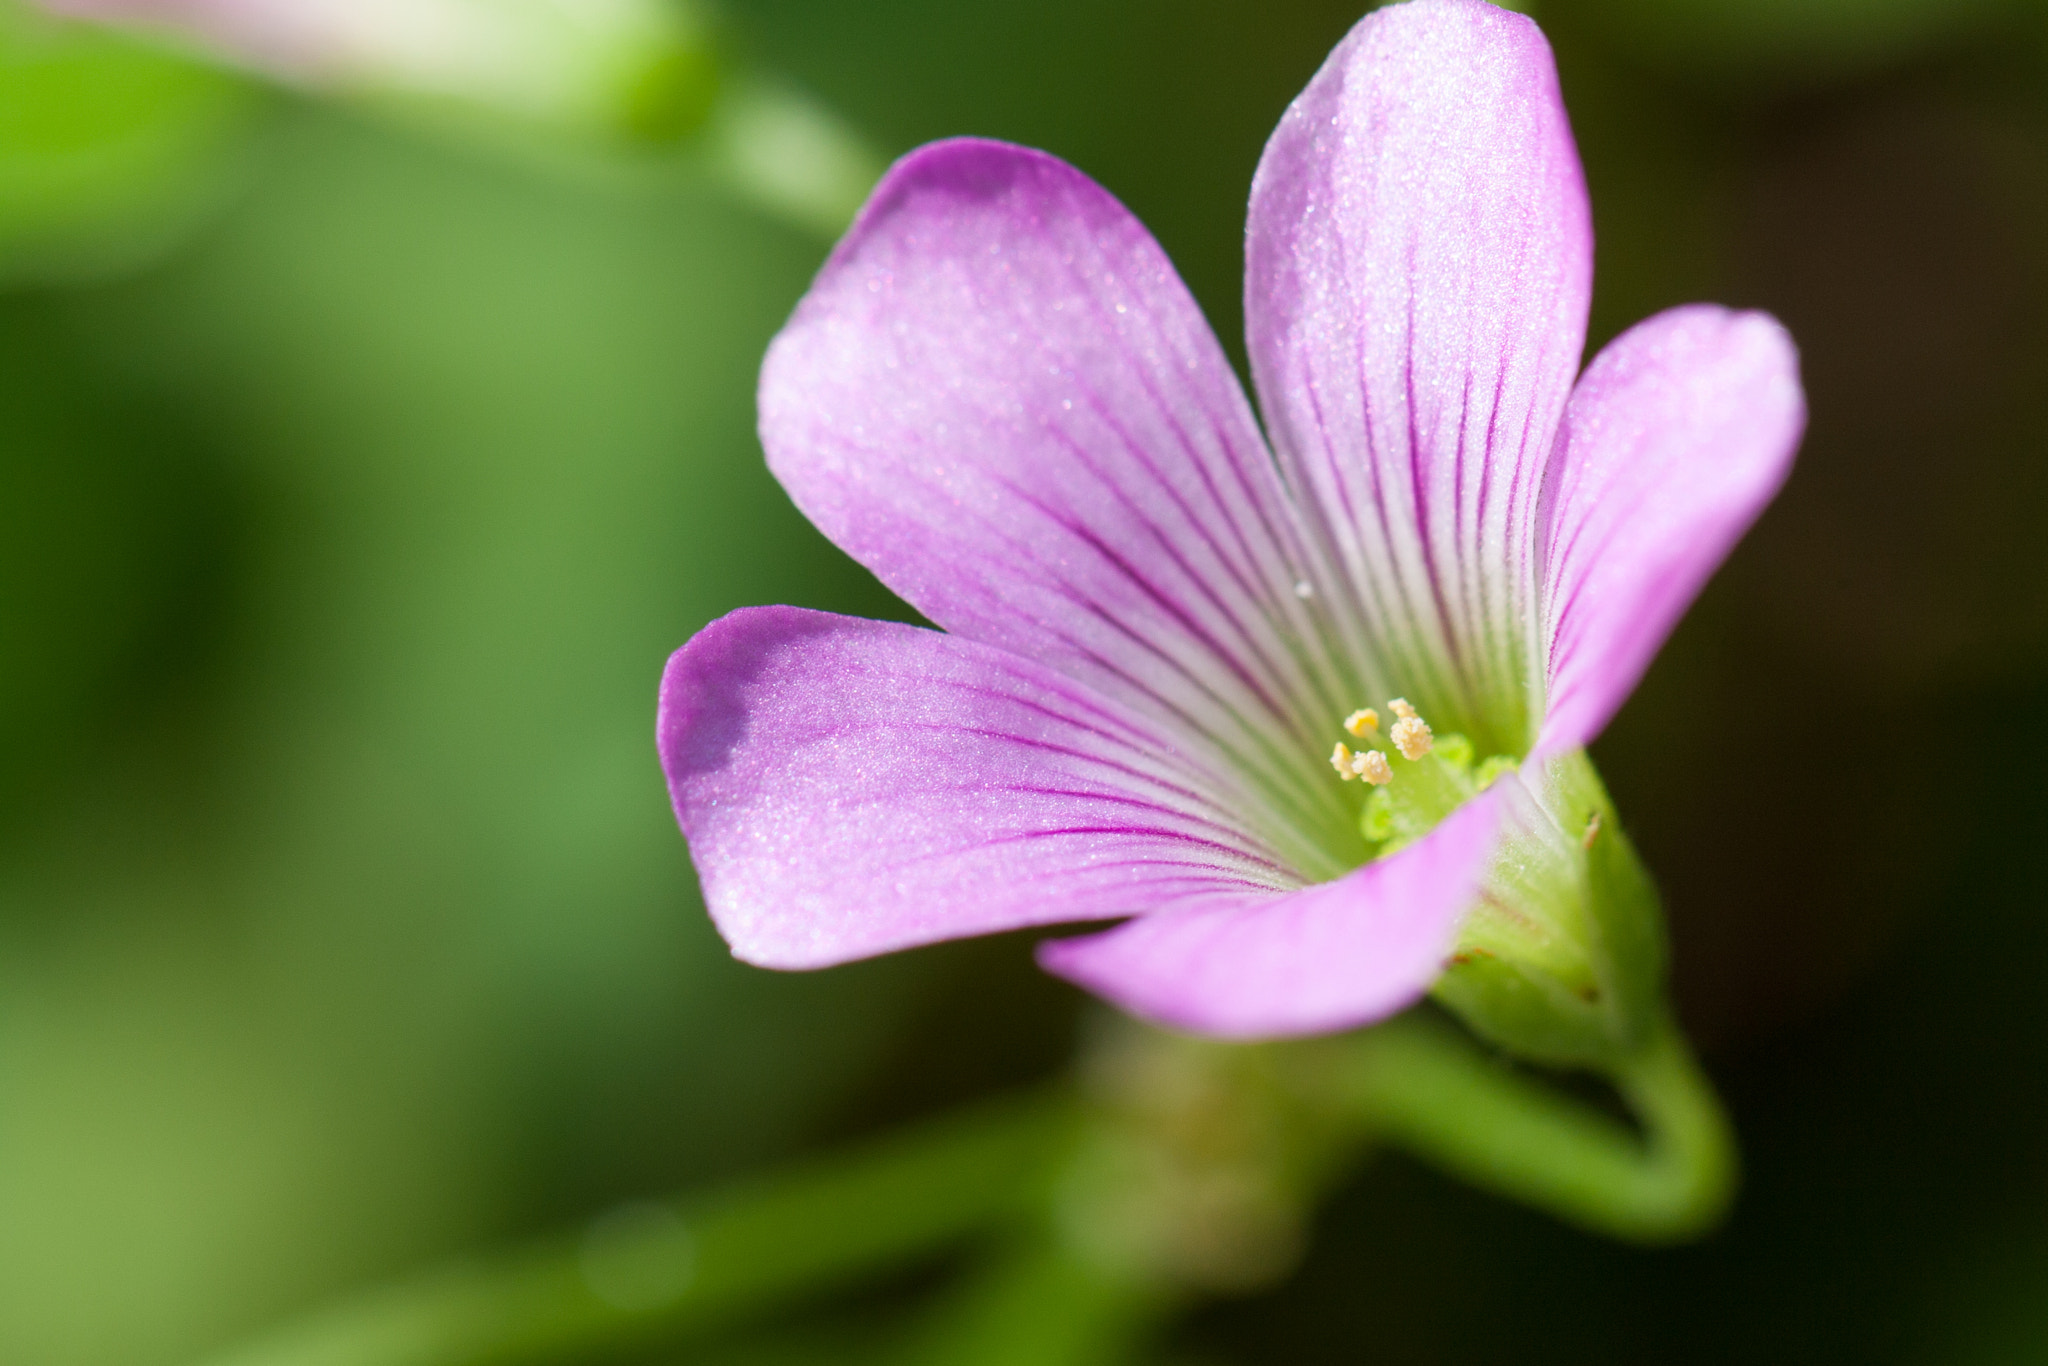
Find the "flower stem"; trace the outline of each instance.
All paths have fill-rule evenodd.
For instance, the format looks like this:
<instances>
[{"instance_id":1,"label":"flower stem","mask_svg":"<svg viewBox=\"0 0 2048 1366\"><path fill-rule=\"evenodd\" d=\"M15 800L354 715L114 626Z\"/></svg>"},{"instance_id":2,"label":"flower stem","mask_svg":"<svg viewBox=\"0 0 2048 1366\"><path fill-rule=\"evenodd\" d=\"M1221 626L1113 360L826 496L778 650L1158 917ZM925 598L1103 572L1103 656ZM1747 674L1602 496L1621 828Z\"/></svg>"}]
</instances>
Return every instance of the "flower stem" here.
<instances>
[{"instance_id":1,"label":"flower stem","mask_svg":"<svg viewBox=\"0 0 2048 1366\"><path fill-rule=\"evenodd\" d=\"M905 1366L1112 1366L1129 1358L1154 1328L1184 1298L1161 1280L1104 1265L1079 1255L1071 1242L1043 1230L1003 1249L968 1285L946 1299L903 1355L891 1359Z\"/></svg>"},{"instance_id":2,"label":"flower stem","mask_svg":"<svg viewBox=\"0 0 2048 1366\"><path fill-rule=\"evenodd\" d=\"M1085 1106L1064 1087L965 1113L702 1200L615 1210L580 1234L456 1264L347 1302L215 1362L212 1366L516 1366L667 1344L736 1327L825 1290L854 1285L982 1235L982 1262L883 1356L913 1366L1114 1366L1202 1284L1153 1256L1076 1235L1072 1205L1184 1241L1220 1226L1241 1241L1263 1205L1215 1204L1217 1173L1244 1180L1243 1161L1280 1163L1280 1171L1253 1170L1245 1191L1292 1190L1285 1174L1300 1165L1288 1144L1214 1147L1217 1133L1263 1135L1275 1096L1292 1095L1306 1138L1378 1138L1404 1147L1474 1184L1530 1203L1586 1228L1649 1244L1699 1235L1719 1216L1733 1184L1733 1146L1718 1104L1673 1027L1654 1028L1640 1047L1615 1055L1608 1074L1641 1123L1641 1135L1488 1054L1453 1027L1414 1014L1347 1038L1253 1049L1211 1044L1220 1060L1269 1059L1274 1069L1227 1067L1199 1073L1221 1091L1193 1090L1193 1111L1147 1105L1140 1085L1132 1113ZM1130 1145L1129 1125L1162 1125L1169 1161L1115 1199L1080 1178L1106 1137ZM1139 1038L1168 1063L1206 1056L1193 1042L1147 1032ZM1313 1161L1296 1194L1307 1203L1334 1172Z\"/></svg>"},{"instance_id":3,"label":"flower stem","mask_svg":"<svg viewBox=\"0 0 2048 1366\"><path fill-rule=\"evenodd\" d=\"M1072 1146L1076 1108L1064 1092L1051 1092L938 1121L861 1149L686 1205L645 1207L654 1215L595 1226L589 1236L549 1241L383 1288L216 1361L214 1366L505 1366L675 1339L719 1328L797 1297L897 1268L981 1229L1029 1217L1046 1203L1046 1185Z\"/></svg>"},{"instance_id":4,"label":"flower stem","mask_svg":"<svg viewBox=\"0 0 2048 1366\"><path fill-rule=\"evenodd\" d=\"M1613 1063L1609 1078L1642 1127L1640 1133L1483 1052L1451 1028L1417 1017L1407 1017L1334 1044L1338 1096L1377 1134L1469 1183L1529 1203L1583 1228L1643 1244L1678 1242L1702 1235L1719 1219L1733 1191L1737 1166L1731 1132L1720 1104L1675 1027L1667 1023Z\"/></svg>"}]
</instances>

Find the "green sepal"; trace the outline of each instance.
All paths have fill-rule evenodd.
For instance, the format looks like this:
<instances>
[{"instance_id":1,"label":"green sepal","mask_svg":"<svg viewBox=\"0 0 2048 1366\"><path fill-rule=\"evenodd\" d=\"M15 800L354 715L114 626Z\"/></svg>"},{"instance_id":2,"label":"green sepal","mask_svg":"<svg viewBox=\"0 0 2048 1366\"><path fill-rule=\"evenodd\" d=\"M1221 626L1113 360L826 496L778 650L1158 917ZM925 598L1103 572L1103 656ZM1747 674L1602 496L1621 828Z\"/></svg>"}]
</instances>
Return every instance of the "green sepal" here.
<instances>
[{"instance_id":1,"label":"green sepal","mask_svg":"<svg viewBox=\"0 0 2048 1366\"><path fill-rule=\"evenodd\" d=\"M1647 870L1623 832L1611 799L1583 751L1573 751L1521 772L1519 790L1505 803L1502 840L1450 964L1435 986L1434 996L1480 1035L1513 1055L1548 1065L1609 1069L1639 1049L1665 1016L1663 984L1666 956L1661 907Z\"/></svg>"},{"instance_id":2,"label":"green sepal","mask_svg":"<svg viewBox=\"0 0 2048 1366\"><path fill-rule=\"evenodd\" d=\"M1523 1060L1554 1067L1596 1066L1612 1052L1608 1015L1597 995L1590 997L1553 974L1489 954L1485 956L1462 955L1442 974L1432 996L1482 1038Z\"/></svg>"}]
</instances>

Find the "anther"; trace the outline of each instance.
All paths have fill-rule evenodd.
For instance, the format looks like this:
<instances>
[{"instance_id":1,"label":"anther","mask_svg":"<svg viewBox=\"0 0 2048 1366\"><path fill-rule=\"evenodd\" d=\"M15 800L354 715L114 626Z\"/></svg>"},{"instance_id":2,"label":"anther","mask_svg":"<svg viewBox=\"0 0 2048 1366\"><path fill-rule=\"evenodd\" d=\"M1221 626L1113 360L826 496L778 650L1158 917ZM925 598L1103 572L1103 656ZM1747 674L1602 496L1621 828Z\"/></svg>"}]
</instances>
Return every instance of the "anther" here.
<instances>
[{"instance_id":1,"label":"anther","mask_svg":"<svg viewBox=\"0 0 2048 1366\"><path fill-rule=\"evenodd\" d=\"M1432 732L1427 724L1405 699L1396 698L1389 702L1389 708L1400 718L1390 729L1389 738L1403 757L1411 761L1419 760L1431 751L1433 744Z\"/></svg>"},{"instance_id":2,"label":"anther","mask_svg":"<svg viewBox=\"0 0 2048 1366\"><path fill-rule=\"evenodd\" d=\"M1368 708L1354 711L1343 721L1343 729L1356 738L1364 738L1370 733L1377 730L1380 718L1375 710Z\"/></svg>"},{"instance_id":3,"label":"anther","mask_svg":"<svg viewBox=\"0 0 2048 1366\"><path fill-rule=\"evenodd\" d=\"M1377 750L1367 750L1354 757L1352 767L1357 776L1373 786L1383 786L1391 782L1394 775L1385 754Z\"/></svg>"},{"instance_id":4,"label":"anther","mask_svg":"<svg viewBox=\"0 0 2048 1366\"><path fill-rule=\"evenodd\" d=\"M1348 747L1339 741L1334 747L1330 759L1332 766L1343 781L1351 781L1358 775L1353 766L1354 758Z\"/></svg>"}]
</instances>

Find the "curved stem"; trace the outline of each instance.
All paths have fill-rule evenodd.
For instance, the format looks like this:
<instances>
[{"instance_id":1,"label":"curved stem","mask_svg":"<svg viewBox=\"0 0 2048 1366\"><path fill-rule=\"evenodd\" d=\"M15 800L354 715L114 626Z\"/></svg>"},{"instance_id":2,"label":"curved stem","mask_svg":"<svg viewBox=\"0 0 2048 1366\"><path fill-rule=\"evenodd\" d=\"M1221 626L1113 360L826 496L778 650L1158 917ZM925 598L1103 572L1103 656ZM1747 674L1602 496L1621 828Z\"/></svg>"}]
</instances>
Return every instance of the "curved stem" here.
<instances>
[{"instance_id":1,"label":"curved stem","mask_svg":"<svg viewBox=\"0 0 2048 1366\"><path fill-rule=\"evenodd\" d=\"M1616 1059L1609 1077L1640 1123L1641 1134L1488 1055L1446 1026L1406 1017L1336 1045L1335 1097L1373 1131L1471 1184L1529 1203L1580 1227L1639 1243L1673 1243L1702 1235L1719 1219L1734 1189L1736 1164L1732 1135L1722 1108L1675 1027L1666 1022L1639 1048Z\"/></svg>"},{"instance_id":2,"label":"curved stem","mask_svg":"<svg viewBox=\"0 0 2048 1366\"><path fill-rule=\"evenodd\" d=\"M981 1229L1032 1214L1043 1203L1046 1184L1071 1146L1076 1117L1072 1101L1057 1091L949 1118L772 1179L740 1184L709 1200L642 1207L596 1224L585 1237L545 1242L378 1290L215 1361L214 1366L502 1366L582 1355L716 1329L807 1293L892 1269Z\"/></svg>"}]
</instances>

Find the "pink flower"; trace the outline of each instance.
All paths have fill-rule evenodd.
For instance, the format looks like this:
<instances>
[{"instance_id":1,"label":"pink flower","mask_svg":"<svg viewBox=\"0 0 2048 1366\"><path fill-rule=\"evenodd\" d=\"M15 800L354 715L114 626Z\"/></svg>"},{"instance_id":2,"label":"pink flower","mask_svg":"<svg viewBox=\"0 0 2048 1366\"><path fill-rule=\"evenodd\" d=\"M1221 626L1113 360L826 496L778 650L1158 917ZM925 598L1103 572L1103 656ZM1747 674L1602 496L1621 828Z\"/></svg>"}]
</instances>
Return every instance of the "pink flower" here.
<instances>
[{"instance_id":1,"label":"pink flower","mask_svg":"<svg viewBox=\"0 0 2048 1366\"><path fill-rule=\"evenodd\" d=\"M742 609L706 627L669 661L658 728L663 763L714 921L744 961L807 969L948 938L1063 922L1132 917L1116 929L1042 945L1043 964L1141 1016L1204 1033L1253 1038L1327 1031L1379 1019L1430 989L1495 858L1523 773L1578 750L1607 723L1691 598L1784 479L1804 420L1794 349L1773 319L1700 305L1642 322L1578 373L1591 283L1587 194L1546 42L1531 21L1474 0L1412 0L1362 20L1286 113L1257 168L1248 223L1247 338L1266 436L1208 327L1155 241L1106 191L1050 155L984 140L942 141L910 153L885 178L769 352L760 381L761 432L772 469L809 518L944 632L781 607Z\"/></svg>"}]
</instances>

